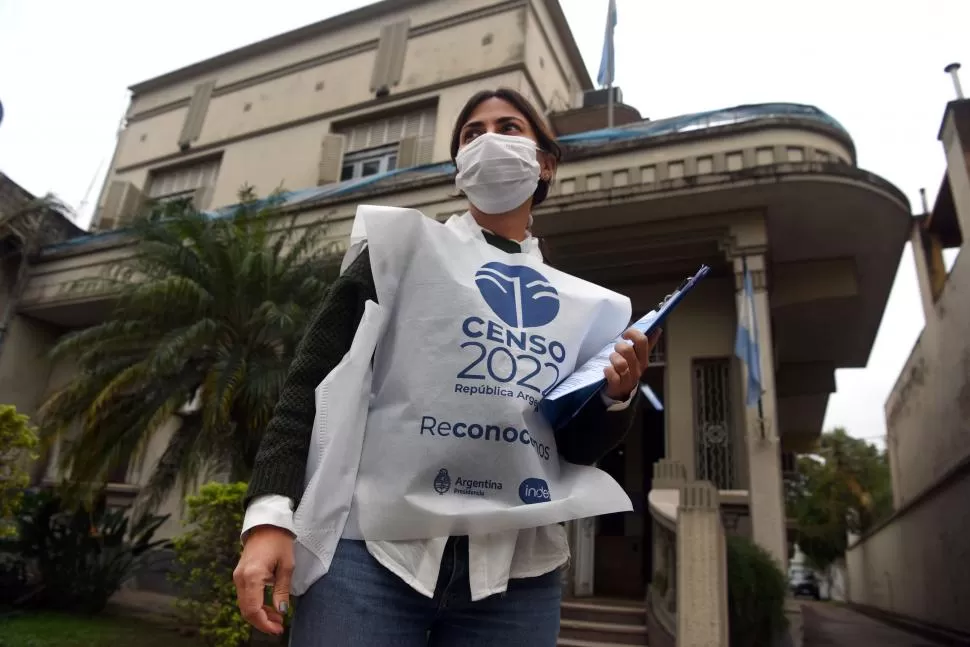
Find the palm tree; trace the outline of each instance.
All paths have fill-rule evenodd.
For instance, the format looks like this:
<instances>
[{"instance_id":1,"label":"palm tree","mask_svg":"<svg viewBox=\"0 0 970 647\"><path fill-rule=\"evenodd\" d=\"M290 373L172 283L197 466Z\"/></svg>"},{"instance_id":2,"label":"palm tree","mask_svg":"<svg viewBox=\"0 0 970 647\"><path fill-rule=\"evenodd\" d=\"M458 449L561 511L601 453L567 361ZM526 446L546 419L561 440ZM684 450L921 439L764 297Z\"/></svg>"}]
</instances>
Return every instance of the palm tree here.
<instances>
[{"instance_id":1,"label":"palm tree","mask_svg":"<svg viewBox=\"0 0 970 647\"><path fill-rule=\"evenodd\" d=\"M221 217L198 212L186 202L170 203L134 223L131 230L136 242L133 256L94 281L77 285L76 289L114 292L113 313L101 324L65 335L52 350L53 358L73 358L79 371L73 381L48 399L42 410L44 428L70 442L60 466L75 482L99 484L131 458L143 464L150 438L173 420L179 422L142 492L148 506L157 505L178 482L186 490L213 473L228 473L231 479L246 479L252 469L260 437L273 411L289 364L312 313L324 297L333 249L325 244L323 225L297 226L296 217L283 218L279 194L259 202L245 189L240 204Z\"/></svg>"}]
</instances>

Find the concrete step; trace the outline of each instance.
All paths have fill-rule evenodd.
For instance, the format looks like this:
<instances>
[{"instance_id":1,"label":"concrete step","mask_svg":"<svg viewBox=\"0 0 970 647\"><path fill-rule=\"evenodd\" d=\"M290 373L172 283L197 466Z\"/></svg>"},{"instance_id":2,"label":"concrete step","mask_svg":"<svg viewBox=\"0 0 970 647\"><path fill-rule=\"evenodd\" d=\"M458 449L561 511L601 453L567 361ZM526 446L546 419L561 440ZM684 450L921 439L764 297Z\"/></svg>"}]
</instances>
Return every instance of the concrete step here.
<instances>
[{"instance_id":1,"label":"concrete step","mask_svg":"<svg viewBox=\"0 0 970 647\"><path fill-rule=\"evenodd\" d=\"M628 625L644 625L646 621L646 608L642 605L617 603L596 601L564 600L561 605L561 617L565 619Z\"/></svg>"},{"instance_id":2,"label":"concrete step","mask_svg":"<svg viewBox=\"0 0 970 647\"><path fill-rule=\"evenodd\" d=\"M557 642L557 647L618 647L617 643L589 642L591 641L564 638L560 638Z\"/></svg>"},{"instance_id":3,"label":"concrete step","mask_svg":"<svg viewBox=\"0 0 970 647\"><path fill-rule=\"evenodd\" d=\"M563 640L583 641L594 644L603 643L610 645L647 645L647 632L645 624L636 625L568 619L564 618L560 624L560 645L564 644Z\"/></svg>"}]
</instances>

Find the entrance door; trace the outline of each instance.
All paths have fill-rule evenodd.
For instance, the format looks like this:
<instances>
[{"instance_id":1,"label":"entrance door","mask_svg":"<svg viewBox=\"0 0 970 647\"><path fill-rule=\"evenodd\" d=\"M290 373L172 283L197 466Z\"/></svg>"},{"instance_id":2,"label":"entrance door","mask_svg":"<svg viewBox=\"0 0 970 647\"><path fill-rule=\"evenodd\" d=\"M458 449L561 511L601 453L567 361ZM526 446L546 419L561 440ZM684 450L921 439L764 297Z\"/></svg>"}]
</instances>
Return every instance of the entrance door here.
<instances>
[{"instance_id":1,"label":"entrance door","mask_svg":"<svg viewBox=\"0 0 970 647\"><path fill-rule=\"evenodd\" d=\"M642 451L642 458L644 466L643 477L643 491L648 494L652 488L652 469L655 462L666 457L666 437L665 412L656 410L646 405L643 409L642 432L643 436ZM653 568L652 560L653 554L653 523L648 504L644 503L644 549L642 565L642 576L645 582L652 582ZM643 382L648 385L666 407L666 400L664 396L665 370L663 366L647 369Z\"/></svg>"},{"instance_id":2,"label":"entrance door","mask_svg":"<svg viewBox=\"0 0 970 647\"><path fill-rule=\"evenodd\" d=\"M604 515L596 519L594 591L597 596L628 597L642 599L651 571L650 517L647 505L647 495L650 487L652 463L664 455L665 442L664 413L644 402L627 439L600 461L599 466L621 484L630 496L634 508L633 512ZM664 367L649 368L643 381L663 400Z\"/></svg>"}]
</instances>

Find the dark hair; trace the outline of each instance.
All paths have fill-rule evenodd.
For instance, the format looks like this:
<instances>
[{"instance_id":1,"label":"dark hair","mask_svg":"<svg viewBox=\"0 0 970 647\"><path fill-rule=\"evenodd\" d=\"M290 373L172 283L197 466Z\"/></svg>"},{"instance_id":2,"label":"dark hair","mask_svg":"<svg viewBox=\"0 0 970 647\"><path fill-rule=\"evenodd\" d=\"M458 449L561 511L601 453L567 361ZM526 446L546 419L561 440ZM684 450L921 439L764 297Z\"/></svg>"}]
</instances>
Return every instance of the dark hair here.
<instances>
[{"instance_id":1,"label":"dark hair","mask_svg":"<svg viewBox=\"0 0 970 647\"><path fill-rule=\"evenodd\" d=\"M498 98L510 104L524 116L535 133L540 148L553 156L557 162L561 160L562 150L551 130L535 108L523 95L514 89L506 88L500 88L495 90L486 90L478 92L470 98L462 109L455 123L452 135L450 150L452 161L455 161L460 147L461 131L476 108L482 103L493 98ZM547 196L551 181L540 179L533 195L533 206L537 206L543 202Z\"/></svg>"}]
</instances>

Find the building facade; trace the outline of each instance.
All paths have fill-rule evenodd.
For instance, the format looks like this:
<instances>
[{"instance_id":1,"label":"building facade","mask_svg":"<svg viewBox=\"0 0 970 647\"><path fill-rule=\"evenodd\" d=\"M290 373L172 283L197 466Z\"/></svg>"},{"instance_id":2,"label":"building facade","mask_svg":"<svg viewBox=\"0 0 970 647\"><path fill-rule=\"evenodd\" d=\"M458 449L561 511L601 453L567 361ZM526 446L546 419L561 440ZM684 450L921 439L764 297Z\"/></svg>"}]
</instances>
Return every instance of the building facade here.
<instances>
[{"instance_id":1,"label":"building facade","mask_svg":"<svg viewBox=\"0 0 970 647\"><path fill-rule=\"evenodd\" d=\"M610 128L557 0L387 0L217 57L133 86L131 105L99 203L94 234L45 248L24 295L19 317L28 324L70 331L103 318L111 297L80 301L60 287L98 272L131 252L122 227L144 202L191 196L200 210L231 206L243 184L265 193L284 186L287 206L305 222L326 219L332 242L345 245L357 204L363 202L412 207L440 220L466 208L455 195L448 149L453 122L466 99L481 88L513 87L531 99L559 131L566 154L549 198L535 213L535 232L546 239L552 264L630 296L637 315L645 313L704 262L713 272L673 313L644 380L663 401L663 410L646 409L627 441L601 463L632 495L634 512L572 523L573 559L567 585L569 594L642 598L655 572L654 527L649 512L653 464L662 459L680 464L688 478L712 482L719 496L725 530L753 536L784 564L787 558L781 455L810 446L819 435L836 368L865 366L909 228L909 206L893 185L857 167L852 139L836 121L814 107L785 104L746 106L654 121L643 121L632 106L617 105L618 127ZM762 412L743 406L743 367L733 354L741 273L745 266L753 275L764 393ZM35 405L71 376L71 366L42 366L19 387ZM144 466L133 465L115 489L119 496L134 496L164 444L162 437ZM2 361L0 375L24 374L24 365Z\"/></svg>"},{"instance_id":2,"label":"building facade","mask_svg":"<svg viewBox=\"0 0 970 647\"><path fill-rule=\"evenodd\" d=\"M940 133L948 167L934 206L916 220L911 228L911 239L926 324L885 404L895 515L850 546L847 557L850 601L934 628L939 628L970 641L970 620L965 612L970 604L970 546L965 538L970 529L970 398L970 262L965 253L963 233L970 230L970 100L960 99L947 105ZM954 264L948 273L942 256L945 249L960 249Z\"/></svg>"}]
</instances>

